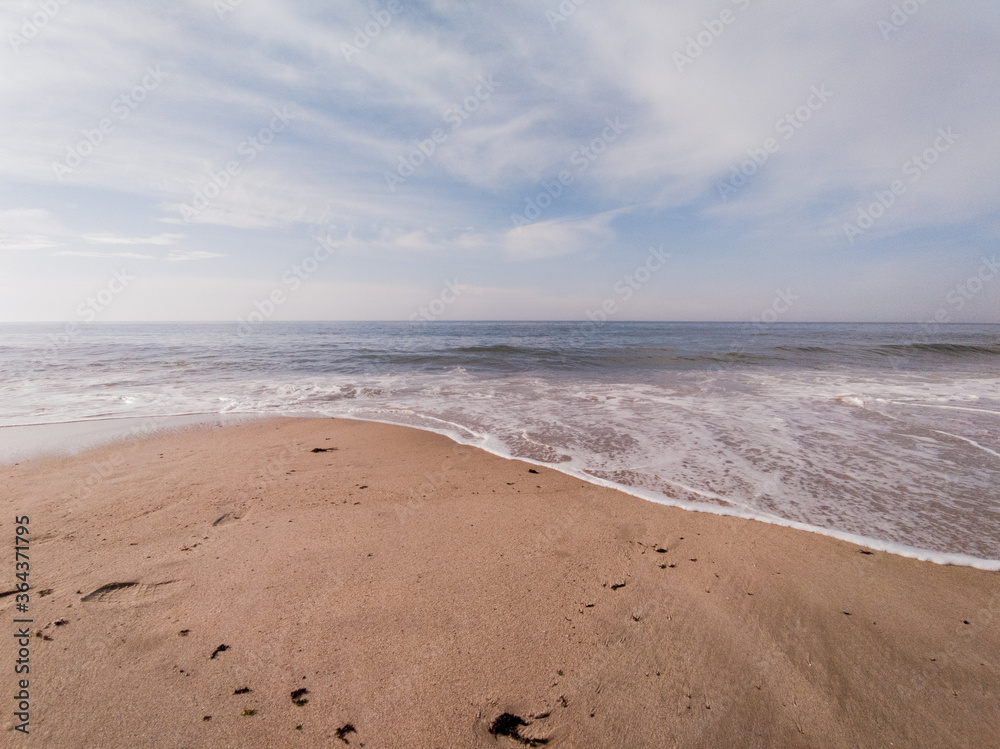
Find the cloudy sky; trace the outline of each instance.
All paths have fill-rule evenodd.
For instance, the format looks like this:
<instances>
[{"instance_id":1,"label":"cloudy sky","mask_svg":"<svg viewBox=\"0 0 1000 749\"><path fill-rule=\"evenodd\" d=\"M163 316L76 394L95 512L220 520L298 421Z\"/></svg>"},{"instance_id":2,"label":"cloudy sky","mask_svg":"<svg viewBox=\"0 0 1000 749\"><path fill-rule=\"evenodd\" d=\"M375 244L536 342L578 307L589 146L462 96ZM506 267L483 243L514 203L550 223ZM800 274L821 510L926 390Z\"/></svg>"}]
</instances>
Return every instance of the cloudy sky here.
<instances>
[{"instance_id":1,"label":"cloudy sky","mask_svg":"<svg viewBox=\"0 0 1000 749\"><path fill-rule=\"evenodd\" d=\"M407 319L432 302L440 319L585 319L610 298L613 319L751 320L774 308L784 320L907 320L1000 321L1000 5L994 0L845 0L835 3L752 0L508 0L504 2L316 0L7 0L0 11L0 127L0 320L240 320L263 305L272 319Z\"/></svg>"}]
</instances>

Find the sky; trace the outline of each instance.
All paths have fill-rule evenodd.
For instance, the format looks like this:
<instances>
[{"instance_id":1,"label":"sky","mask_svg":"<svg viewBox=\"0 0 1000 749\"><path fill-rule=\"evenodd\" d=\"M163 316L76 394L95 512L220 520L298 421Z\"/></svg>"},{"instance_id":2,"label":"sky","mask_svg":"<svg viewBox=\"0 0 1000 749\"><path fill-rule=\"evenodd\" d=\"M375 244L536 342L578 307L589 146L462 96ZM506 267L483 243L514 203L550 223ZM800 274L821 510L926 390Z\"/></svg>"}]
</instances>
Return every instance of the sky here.
<instances>
[{"instance_id":1,"label":"sky","mask_svg":"<svg viewBox=\"0 0 1000 749\"><path fill-rule=\"evenodd\" d=\"M508 0L502 3L413 0L319 2L312 0L6 0L0 11L0 321L529 320L639 320L1000 322L1000 6L996 0L810 3L760 0Z\"/></svg>"}]
</instances>

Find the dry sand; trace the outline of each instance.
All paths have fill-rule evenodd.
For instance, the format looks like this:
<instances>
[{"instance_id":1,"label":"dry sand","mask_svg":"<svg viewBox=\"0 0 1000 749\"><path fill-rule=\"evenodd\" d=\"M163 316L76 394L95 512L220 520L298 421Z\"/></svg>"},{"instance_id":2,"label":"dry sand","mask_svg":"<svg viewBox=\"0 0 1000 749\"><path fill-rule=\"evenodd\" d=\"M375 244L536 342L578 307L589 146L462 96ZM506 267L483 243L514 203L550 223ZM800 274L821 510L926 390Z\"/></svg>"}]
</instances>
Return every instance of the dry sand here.
<instances>
[{"instance_id":1,"label":"dry sand","mask_svg":"<svg viewBox=\"0 0 1000 749\"><path fill-rule=\"evenodd\" d=\"M13 518L30 515L33 630L43 633L31 640L30 737L13 731L14 638L0 637L5 747L519 747L682 747L997 747L1000 574L903 559L806 532L659 506L543 468L505 460L425 432L368 423L326 419L283 419L157 436L58 460L35 460L0 469L0 536L8 541L3 579L13 581ZM5 631L13 629L14 596L0 598Z\"/></svg>"}]
</instances>

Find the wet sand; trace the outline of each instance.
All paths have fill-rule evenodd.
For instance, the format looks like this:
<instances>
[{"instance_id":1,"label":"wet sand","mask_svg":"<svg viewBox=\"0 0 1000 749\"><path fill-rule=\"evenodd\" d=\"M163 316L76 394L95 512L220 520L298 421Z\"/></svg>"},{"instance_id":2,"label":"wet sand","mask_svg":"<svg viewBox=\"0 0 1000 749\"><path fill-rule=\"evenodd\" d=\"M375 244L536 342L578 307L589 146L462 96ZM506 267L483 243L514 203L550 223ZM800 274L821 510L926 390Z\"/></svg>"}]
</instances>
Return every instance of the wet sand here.
<instances>
[{"instance_id":1,"label":"wet sand","mask_svg":"<svg viewBox=\"0 0 1000 749\"><path fill-rule=\"evenodd\" d=\"M329 419L282 419L222 428L200 428L108 446L72 457L35 460L0 468L0 536L9 540L0 594L14 588L14 516L31 517L30 737L13 730L14 638L1 648L4 745L47 747L773 747L992 746L1000 714L1000 574L901 558L807 532L660 506L543 468L499 458L433 434L385 425ZM0 596L0 612L13 632L14 595Z\"/></svg>"}]
</instances>

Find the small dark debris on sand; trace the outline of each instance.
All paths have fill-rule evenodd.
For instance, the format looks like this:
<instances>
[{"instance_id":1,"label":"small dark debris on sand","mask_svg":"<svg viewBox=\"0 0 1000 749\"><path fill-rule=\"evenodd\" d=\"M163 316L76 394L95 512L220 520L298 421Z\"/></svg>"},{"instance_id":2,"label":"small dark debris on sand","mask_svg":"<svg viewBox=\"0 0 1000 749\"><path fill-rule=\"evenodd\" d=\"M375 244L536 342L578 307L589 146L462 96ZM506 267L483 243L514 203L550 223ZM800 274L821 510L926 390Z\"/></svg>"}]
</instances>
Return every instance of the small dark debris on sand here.
<instances>
[{"instance_id":1,"label":"small dark debris on sand","mask_svg":"<svg viewBox=\"0 0 1000 749\"><path fill-rule=\"evenodd\" d=\"M871 555L874 553L871 551L862 549L861 551L860 549L860 553L866 555Z\"/></svg>"},{"instance_id":2,"label":"small dark debris on sand","mask_svg":"<svg viewBox=\"0 0 1000 749\"><path fill-rule=\"evenodd\" d=\"M625 587L626 583L627 582L623 581L619 583L614 583L610 586L612 590L616 590Z\"/></svg>"},{"instance_id":3,"label":"small dark debris on sand","mask_svg":"<svg viewBox=\"0 0 1000 749\"><path fill-rule=\"evenodd\" d=\"M539 471L536 470L532 468L527 472L534 474L539 474Z\"/></svg>"},{"instance_id":4,"label":"small dark debris on sand","mask_svg":"<svg viewBox=\"0 0 1000 749\"><path fill-rule=\"evenodd\" d=\"M667 553L668 549L667 549L663 547L657 547L655 550L656 553Z\"/></svg>"},{"instance_id":5,"label":"small dark debris on sand","mask_svg":"<svg viewBox=\"0 0 1000 749\"><path fill-rule=\"evenodd\" d=\"M180 637L181 636L186 636L190 633L190 629L184 629L179 632Z\"/></svg>"},{"instance_id":6,"label":"small dark debris on sand","mask_svg":"<svg viewBox=\"0 0 1000 749\"><path fill-rule=\"evenodd\" d=\"M305 688L300 688L291 692L291 699L297 706L301 707L308 703L309 700L304 698L304 695L308 694L309 690Z\"/></svg>"},{"instance_id":7,"label":"small dark debris on sand","mask_svg":"<svg viewBox=\"0 0 1000 749\"><path fill-rule=\"evenodd\" d=\"M343 726L335 730L335 736L346 744L350 743L346 737L351 733L357 733L356 728L350 723L348 723Z\"/></svg>"},{"instance_id":8,"label":"small dark debris on sand","mask_svg":"<svg viewBox=\"0 0 1000 749\"><path fill-rule=\"evenodd\" d=\"M213 716L207 715L205 716L203 716L202 720L206 722L211 721L212 717Z\"/></svg>"},{"instance_id":9,"label":"small dark debris on sand","mask_svg":"<svg viewBox=\"0 0 1000 749\"><path fill-rule=\"evenodd\" d=\"M519 730L521 726L526 726L527 722L519 716L504 712L494 720L489 729L490 734L500 736L505 736L520 739Z\"/></svg>"},{"instance_id":10,"label":"small dark debris on sand","mask_svg":"<svg viewBox=\"0 0 1000 749\"><path fill-rule=\"evenodd\" d=\"M209 659L216 659L217 655L228 650L230 646L223 644L221 644L214 650Z\"/></svg>"},{"instance_id":11,"label":"small dark debris on sand","mask_svg":"<svg viewBox=\"0 0 1000 749\"><path fill-rule=\"evenodd\" d=\"M339 450L335 447L330 448L314 448L310 451L313 453L322 453Z\"/></svg>"},{"instance_id":12,"label":"small dark debris on sand","mask_svg":"<svg viewBox=\"0 0 1000 749\"><path fill-rule=\"evenodd\" d=\"M44 597L49 595L53 593L53 589L46 589L39 591L38 596L40 597Z\"/></svg>"},{"instance_id":13,"label":"small dark debris on sand","mask_svg":"<svg viewBox=\"0 0 1000 749\"><path fill-rule=\"evenodd\" d=\"M247 687L242 687L234 690L233 695L240 695L249 693L253 690Z\"/></svg>"},{"instance_id":14,"label":"small dark debris on sand","mask_svg":"<svg viewBox=\"0 0 1000 749\"><path fill-rule=\"evenodd\" d=\"M63 625L68 624L68 620L67 620L63 618L63 619L56 620L53 622L54 626L58 627Z\"/></svg>"},{"instance_id":15,"label":"small dark debris on sand","mask_svg":"<svg viewBox=\"0 0 1000 749\"><path fill-rule=\"evenodd\" d=\"M542 745L547 743L547 739L530 739L521 735L520 730L522 726L526 726L529 724L524 719L517 715L506 712L495 718L489 728L489 733L496 736L502 736L511 738L527 746L535 746Z\"/></svg>"},{"instance_id":16,"label":"small dark debris on sand","mask_svg":"<svg viewBox=\"0 0 1000 749\"><path fill-rule=\"evenodd\" d=\"M254 716L257 710L253 709L244 709L241 714L243 716Z\"/></svg>"}]
</instances>

